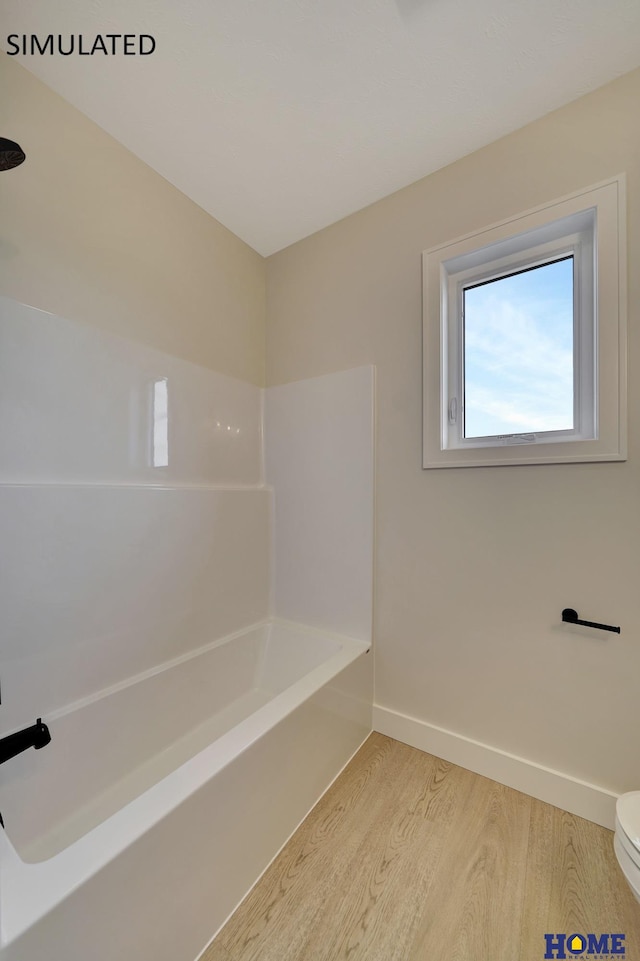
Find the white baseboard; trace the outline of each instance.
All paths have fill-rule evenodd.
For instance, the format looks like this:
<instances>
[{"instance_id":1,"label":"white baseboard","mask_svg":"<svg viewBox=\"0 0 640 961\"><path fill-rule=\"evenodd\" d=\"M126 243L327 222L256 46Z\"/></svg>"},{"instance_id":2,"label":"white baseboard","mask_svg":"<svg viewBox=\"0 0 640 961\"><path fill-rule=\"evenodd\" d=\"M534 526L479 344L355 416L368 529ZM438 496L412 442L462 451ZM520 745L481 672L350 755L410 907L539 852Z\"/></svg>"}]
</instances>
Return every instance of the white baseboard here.
<instances>
[{"instance_id":1,"label":"white baseboard","mask_svg":"<svg viewBox=\"0 0 640 961\"><path fill-rule=\"evenodd\" d=\"M583 781L488 745L375 704L373 710L373 730L434 755L610 829L614 830L617 795L599 786Z\"/></svg>"}]
</instances>

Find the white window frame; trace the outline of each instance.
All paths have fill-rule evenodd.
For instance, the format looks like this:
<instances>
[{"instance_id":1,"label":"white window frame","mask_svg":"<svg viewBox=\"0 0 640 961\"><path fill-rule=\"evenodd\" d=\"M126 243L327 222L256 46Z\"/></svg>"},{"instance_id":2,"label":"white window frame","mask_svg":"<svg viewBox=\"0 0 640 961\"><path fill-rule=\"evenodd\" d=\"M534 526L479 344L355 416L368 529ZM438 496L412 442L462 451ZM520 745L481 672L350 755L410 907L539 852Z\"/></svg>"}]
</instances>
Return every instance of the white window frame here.
<instances>
[{"instance_id":1,"label":"white window frame","mask_svg":"<svg viewBox=\"0 0 640 961\"><path fill-rule=\"evenodd\" d=\"M427 468L626 460L626 282L624 174L613 179L423 253L423 364L423 466ZM463 300L464 288L567 257L573 256L574 274L574 425L572 430L504 434L478 438L464 438L464 383Z\"/></svg>"}]
</instances>

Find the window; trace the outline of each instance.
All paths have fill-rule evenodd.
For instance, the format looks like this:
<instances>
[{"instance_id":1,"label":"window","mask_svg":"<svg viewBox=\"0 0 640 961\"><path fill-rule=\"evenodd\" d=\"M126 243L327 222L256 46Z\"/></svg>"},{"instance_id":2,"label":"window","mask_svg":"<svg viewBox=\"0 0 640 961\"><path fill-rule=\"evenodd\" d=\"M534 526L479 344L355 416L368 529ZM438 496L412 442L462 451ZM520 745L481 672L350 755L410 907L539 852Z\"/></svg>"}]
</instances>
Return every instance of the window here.
<instances>
[{"instance_id":1,"label":"window","mask_svg":"<svg viewBox=\"0 0 640 961\"><path fill-rule=\"evenodd\" d=\"M623 177L424 253L424 468L625 459L625 374Z\"/></svg>"},{"instance_id":2,"label":"window","mask_svg":"<svg viewBox=\"0 0 640 961\"><path fill-rule=\"evenodd\" d=\"M574 320L574 257L573 253L494 278L479 280L462 286L462 319L461 436L468 441L499 437L529 438L533 435L564 436L573 431L576 423L574 404L576 382ZM589 376L590 394L593 386Z\"/></svg>"}]
</instances>

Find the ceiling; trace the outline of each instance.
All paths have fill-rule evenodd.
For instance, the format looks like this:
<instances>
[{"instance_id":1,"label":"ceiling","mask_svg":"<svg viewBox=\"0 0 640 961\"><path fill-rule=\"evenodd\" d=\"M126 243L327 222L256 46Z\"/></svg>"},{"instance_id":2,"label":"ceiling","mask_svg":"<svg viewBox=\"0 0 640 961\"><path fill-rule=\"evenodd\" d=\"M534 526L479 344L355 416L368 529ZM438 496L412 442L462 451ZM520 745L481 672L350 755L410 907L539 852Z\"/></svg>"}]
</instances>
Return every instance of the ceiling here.
<instances>
[{"instance_id":1,"label":"ceiling","mask_svg":"<svg viewBox=\"0 0 640 961\"><path fill-rule=\"evenodd\" d=\"M1 0L1 44L9 33L39 34L151 33L157 49L151 56L18 56L25 66L260 253L267 256L640 65L640 2L634 0L166 0Z\"/></svg>"}]
</instances>

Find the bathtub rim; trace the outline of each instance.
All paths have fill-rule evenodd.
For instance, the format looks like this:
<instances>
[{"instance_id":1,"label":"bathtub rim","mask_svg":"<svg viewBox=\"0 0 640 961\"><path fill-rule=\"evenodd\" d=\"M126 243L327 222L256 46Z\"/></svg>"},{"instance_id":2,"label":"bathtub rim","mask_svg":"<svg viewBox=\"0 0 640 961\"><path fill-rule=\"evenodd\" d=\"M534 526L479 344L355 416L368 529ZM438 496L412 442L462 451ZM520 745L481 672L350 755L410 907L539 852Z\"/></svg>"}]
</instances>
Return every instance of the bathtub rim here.
<instances>
[{"instance_id":1,"label":"bathtub rim","mask_svg":"<svg viewBox=\"0 0 640 961\"><path fill-rule=\"evenodd\" d=\"M183 802L209 780L361 656L371 651L371 642L325 631L279 618L271 617L135 676L140 681L207 652L257 629L266 629L268 638L273 628L279 626L341 642L339 650L194 756L188 759L87 833L50 858L32 863L22 860L4 828L0 829L0 950L19 937ZM133 685L134 680L127 680L72 704L79 709L115 692ZM55 714L60 717L72 712L70 704Z\"/></svg>"},{"instance_id":2,"label":"bathtub rim","mask_svg":"<svg viewBox=\"0 0 640 961\"><path fill-rule=\"evenodd\" d=\"M254 632L265 629L271 631L273 627L282 626L286 628L293 629L312 635L320 635L332 640L349 644L354 642L366 644L369 649L372 642L367 642L345 635L291 621L280 617L270 616L241 628L182 654L176 656L107 686L44 714L42 719L52 723L70 714L90 706L94 703L160 674ZM26 720L10 728L2 731L0 736L10 735L22 728L27 722Z\"/></svg>"}]
</instances>

